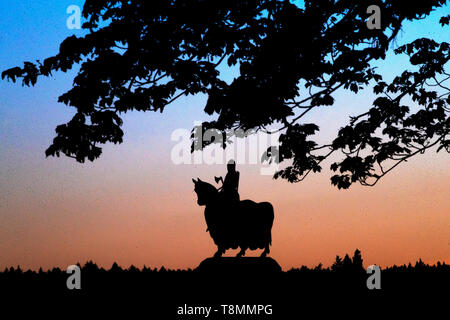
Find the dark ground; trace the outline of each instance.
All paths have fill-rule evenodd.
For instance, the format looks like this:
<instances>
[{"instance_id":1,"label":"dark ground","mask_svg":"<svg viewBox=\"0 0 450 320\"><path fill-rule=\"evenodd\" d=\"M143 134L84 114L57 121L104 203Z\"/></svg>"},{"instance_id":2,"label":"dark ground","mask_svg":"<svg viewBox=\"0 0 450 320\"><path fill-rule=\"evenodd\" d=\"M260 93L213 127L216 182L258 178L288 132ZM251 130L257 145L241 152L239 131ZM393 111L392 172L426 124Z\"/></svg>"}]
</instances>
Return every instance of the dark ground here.
<instances>
[{"instance_id":1,"label":"dark ground","mask_svg":"<svg viewBox=\"0 0 450 320\"><path fill-rule=\"evenodd\" d=\"M3 295L0 305L3 316L8 309L13 311L14 319L30 315L43 315L47 318L73 316L86 318L165 319L205 319L203 315L191 316L177 315L177 309L185 305L192 306L210 306L214 311L207 319L285 319L360 318L373 315L384 318L398 317L403 319L421 310L430 315L440 309L448 311L450 293L450 265L439 263L431 267L419 261L415 265L388 268L381 271L381 290L369 290L365 284L369 275L357 264L339 264L325 269L321 266L311 269L304 267L284 272L276 271L276 263L269 258L260 262L255 258L241 258L237 264L235 258L221 258L198 270L139 269L132 267L125 270L116 265L107 271L91 262L86 263L81 270L81 290L68 290L66 284L69 273L56 268L47 272L34 272L11 268L0 274L0 289ZM222 305L244 305L271 305L272 314L240 315L224 314Z\"/></svg>"}]
</instances>

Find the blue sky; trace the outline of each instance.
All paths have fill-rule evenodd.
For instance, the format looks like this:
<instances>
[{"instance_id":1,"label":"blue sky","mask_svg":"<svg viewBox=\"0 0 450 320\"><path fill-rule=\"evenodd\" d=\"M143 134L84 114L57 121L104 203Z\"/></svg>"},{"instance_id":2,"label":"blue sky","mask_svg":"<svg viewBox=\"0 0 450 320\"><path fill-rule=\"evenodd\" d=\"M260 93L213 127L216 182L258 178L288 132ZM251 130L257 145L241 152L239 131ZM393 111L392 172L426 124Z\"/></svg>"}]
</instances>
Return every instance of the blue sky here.
<instances>
[{"instance_id":1,"label":"blue sky","mask_svg":"<svg viewBox=\"0 0 450 320\"><path fill-rule=\"evenodd\" d=\"M66 37L74 34L79 36L83 34L81 30L69 30L66 26L66 21L69 16L66 12L67 7L73 4L82 6L83 1L31 1L3 0L0 4L0 27L2 31L0 38L0 70L22 65L23 61L34 61L38 59L44 59L57 53L59 45ZM77 68L68 74L57 73L51 78L41 78L35 88L23 88L18 84L7 83L6 81L0 81L0 129L1 147L14 142L27 144L27 140L45 139L49 142L52 137L53 129L57 124L65 122L71 118L72 110L65 106L56 102L58 96L70 88L73 77ZM447 7L438 10L425 20L406 24L397 41L400 45L422 36L430 37L439 41L448 40L448 36L438 24L439 18L449 11ZM205 97L193 97L180 102L167 109L167 113L164 117L180 127L186 127L195 120L200 120L205 118L202 112ZM390 53L387 60L377 62L380 72L389 79L403 70L406 62L405 57ZM152 123L152 129L145 127L144 132L138 127L132 124L136 117L142 118L142 114L132 114L126 116L127 135L146 134L147 130L160 132L166 126L158 121ZM223 76L228 78L232 77L236 70L230 71L222 69ZM364 95L359 95L355 100L364 99ZM178 111L171 113L174 108ZM344 95L351 96L351 92Z\"/></svg>"},{"instance_id":2,"label":"blue sky","mask_svg":"<svg viewBox=\"0 0 450 320\"><path fill-rule=\"evenodd\" d=\"M16 167L20 162L25 166L31 166L32 159L46 167L48 163L44 162L44 152L53 139L55 126L70 120L74 111L62 104L57 103L58 96L69 89L77 69L66 73L56 73L50 78L40 78L36 86L30 88L0 80L0 168ZM33 61L57 54L60 42L72 34L80 36L83 30L69 30L66 26L66 21L69 16L66 12L67 7L73 4L82 6L83 1L66 0L58 1L34 1L4 0L0 3L0 71L23 64L23 61ZM116 161L121 157L122 150L144 150L154 153L154 158L160 156L161 160L169 154L171 145L170 136L172 131L178 128L190 129L195 121L201 121L207 118L202 110L206 100L205 96L194 96L180 99L167 108L163 114L133 112L123 116L124 120L125 141L123 146L106 145L104 152ZM348 121L348 115L359 113L370 106L372 98L370 89L356 95L350 92L337 92L335 106L312 112L305 120L316 121L328 130L323 131L323 138L328 139L343 125ZM421 37L431 37L438 41L449 40L448 33L437 23L441 17L450 11L445 7L433 12L427 19L406 24L397 39L397 46ZM408 64L405 56L397 56L391 52L386 60L376 62L380 72L388 80L401 72ZM78 167L71 161L66 159L51 166L61 166ZM231 78L236 71L223 68L221 72L225 78Z\"/></svg>"}]
</instances>

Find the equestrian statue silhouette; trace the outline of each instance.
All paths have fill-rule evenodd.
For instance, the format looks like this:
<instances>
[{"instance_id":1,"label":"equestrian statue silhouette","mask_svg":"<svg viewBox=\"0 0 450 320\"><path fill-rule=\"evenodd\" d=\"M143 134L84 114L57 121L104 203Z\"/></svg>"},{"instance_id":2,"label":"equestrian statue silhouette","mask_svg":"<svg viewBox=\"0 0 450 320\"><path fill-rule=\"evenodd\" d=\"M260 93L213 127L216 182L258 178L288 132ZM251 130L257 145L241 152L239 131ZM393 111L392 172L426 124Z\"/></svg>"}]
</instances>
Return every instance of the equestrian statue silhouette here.
<instances>
[{"instance_id":1,"label":"equestrian statue silhouette","mask_svg":"<svg viewBox=\"0 0 450 320\"><path fill-rule=\"evenodd\" d=\"M194 190L197 195L197 203L201 206L205 205L205 210L204 212L207 228L218 249L213 257L220 257L229 249L241 249L237 256L238 257L244 256L247 249L253 250L260 249L264 249L260 257L264 257L270 252L271 238L271 230L274 218L274 213L273 206L268 202L257 203L250 200L240 200L238 192L239 172L235 170L235 164L232 159L227 166L228 172L224 180L220 177L215 177L216 183L222 181L222 187L218 189L209 183L203 181L198 178L192 180L195 186Z\"/></svg>"}]
</instances>

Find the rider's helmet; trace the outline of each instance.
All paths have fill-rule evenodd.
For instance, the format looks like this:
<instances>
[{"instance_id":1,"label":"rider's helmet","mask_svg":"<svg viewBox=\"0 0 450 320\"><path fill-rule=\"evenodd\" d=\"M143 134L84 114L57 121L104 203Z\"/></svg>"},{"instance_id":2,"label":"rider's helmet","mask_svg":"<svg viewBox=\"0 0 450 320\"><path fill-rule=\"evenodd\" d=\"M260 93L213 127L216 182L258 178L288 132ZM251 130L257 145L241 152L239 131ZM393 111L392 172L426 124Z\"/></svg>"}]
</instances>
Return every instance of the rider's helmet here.
<instances>
[{"instance_id":1,"label":"rider's helmet","mask_svg":"<svg viewBox=\"0 0 450 320\"><path fill-rule=\"evenodd\" d=\"M236 164L234 160L232 159L228 161L227 168L228 172L234 172L236 167Z\"/></svg>"}]
</instances>

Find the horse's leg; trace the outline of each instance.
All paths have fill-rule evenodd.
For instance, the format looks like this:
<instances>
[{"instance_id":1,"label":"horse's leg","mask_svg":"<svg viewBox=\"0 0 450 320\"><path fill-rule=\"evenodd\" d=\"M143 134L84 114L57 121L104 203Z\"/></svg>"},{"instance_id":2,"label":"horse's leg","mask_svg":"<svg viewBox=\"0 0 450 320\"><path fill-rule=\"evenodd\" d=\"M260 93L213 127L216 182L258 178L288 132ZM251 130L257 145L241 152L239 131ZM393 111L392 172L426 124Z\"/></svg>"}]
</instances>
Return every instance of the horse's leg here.
<instances>
[{"instance_id":1,"label":"horse's leg","mask_svg":"<svg viewBox=\"0 0 450 320\"><path fill-rule=\"evenodd\" d=\"M247 248L245 247L241 247L241 248L240 252L236 255L236 257L240 257L245 256L245 252Z\"/></svg>"},{"instance_id":2,"label":"horse's leg","mask_svg":"<svg viewBox=\"0 0 450 320\"><path fill-rule=\"evenodd\" d=\"M266 257L270 252L269 244L266 244L265 248L261 255L259 256L262 257Z\"/></svg>"},{"instance_id":3,"label":"horse's leg","mask_svg":"<svg viewBox=\"0 0 450 320\"><path fill-rule=\"evenodd\" d=\"M221 255L224 254L226 250L220 247L218 247L218 249L214 255L215 258L223 256Z\"/></svg>"}]
</instances>

